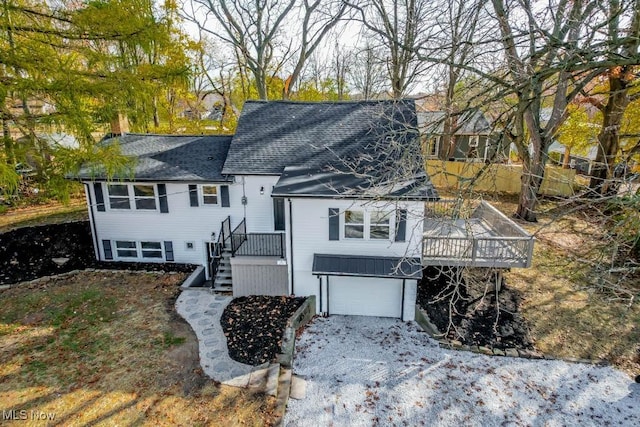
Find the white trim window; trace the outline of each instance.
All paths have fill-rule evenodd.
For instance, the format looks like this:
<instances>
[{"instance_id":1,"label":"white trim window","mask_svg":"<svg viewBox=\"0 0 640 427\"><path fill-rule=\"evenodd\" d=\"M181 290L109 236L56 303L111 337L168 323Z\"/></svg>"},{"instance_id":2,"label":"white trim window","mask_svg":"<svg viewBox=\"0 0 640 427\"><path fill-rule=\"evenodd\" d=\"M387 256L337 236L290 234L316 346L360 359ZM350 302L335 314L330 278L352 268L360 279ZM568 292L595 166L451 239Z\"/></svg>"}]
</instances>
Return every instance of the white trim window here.
<instances>
[{"instance_id":1,"label":"white trim window","mask_svg":"<svg viewBox=\"0 0 640 427\"><path fill-rule=\"evenodd\" d=\"M118 239L115 243L116 250L116 254L118 258L138 258L137 243L134 241L118 241Z\"/></svg>"},{"instance_id":2,"label":"white trim window","mask_svg":"<svg viewBox=\"0 0 640 427\"><path fill-rule=\"evenodd\" d=\"M201 189L202 203L204 205L212 206L216 206L220 204L219 189L217 185L201 185Z\"/></svg>"},{"instance_id":3,"label":"white trim window","mask_svg":"<svg viewBox=\"0 0 640 427\"><path fill-rule=\"evenodd\" d=\"M157 194L155 184L107 184L107 189L109 201L109 208L113 210L157 210Z\"/></svg>"},{"instance_id":4,"label":"white trim window","mask_svg":"<svg viewBox=\"0 0 640 427\"><path fill-rule=\"evenodd\" d=\"M350 239L364 239L365 221L364 212L361 210L346 210L344 214L344 234L345 238Z\"/></svg>"},{"instance_id":5,"label":"white trim window","mask_svg":"<svg viewBox=\"0 0 640 427\"><path fill-rule=\"evenodd\" d=\"M388 240L390 237L390 221L391 213L382 211L373 211L370 213L369 230L369 239L384 239Z\"/></svg>"},{"instance_id":6,"label":"white trim window","mask_svg":"<svg viewBox=\"0 0 640 427\"><path fill-rule=\"evenodd\" d=\"M346 239L379 240L390 240L391 236L392 218L393 212L375 211L353 210L345 210L343 227L344 237Z\"/></svg>"},{"instance_id":7,"label":"white trim window","mask_svg":"<svg viewBox=\"0 0 640 427\"><path fill-rule=\"evenodd\" d=\"M139 258L146 259L164 259L164 255L162 242L156 241L143 241L139 242L135 241L117 240L115 241L116 255L118 259L135 259Z\"/></svg>"}]
</instances>

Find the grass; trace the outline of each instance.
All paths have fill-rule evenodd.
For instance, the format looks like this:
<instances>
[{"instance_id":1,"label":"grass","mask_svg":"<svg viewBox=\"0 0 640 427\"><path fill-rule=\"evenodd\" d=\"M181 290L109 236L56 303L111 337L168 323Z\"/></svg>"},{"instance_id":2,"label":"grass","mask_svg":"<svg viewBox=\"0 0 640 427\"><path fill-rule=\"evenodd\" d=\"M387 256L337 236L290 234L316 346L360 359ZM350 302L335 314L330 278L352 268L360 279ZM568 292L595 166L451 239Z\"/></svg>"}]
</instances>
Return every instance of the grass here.
<instances>
[{"instance_id":1,"label":"grass","mask_svg":"<svg viewBox=\"0 0 640 427\"><path fill-rule=\"evenodd\" d=\"M266 425L272 422L274 403L273 398L245 390L220 385L204 377L199 366L197 342L189 326L173 312L173 303L183 276L142 273L103 273L87 272L61 279L55 279L36 285L26 285L0 291L0 379L0 400L3 410L34 411L55 414L55 422L66 425L132 425ZM33 420L27 420L27 424L39 424Z\"/></svg>"},{"instance_id":2,"label":"grass","mask_svg":"<svg viewBox=\"0 0 640 427\"><path fill-rule=\"evenodd\" d=\"M6 208L0 211L0 233L21 227L42 225L77 220L84 220L88 219L87 207L84 197L74 197L66 205L56 201L49 201L44 204L11 208Z\"/></svg>"},{"instance_id":3,"label":"grass","mask_svg":"<svg viewBox=\"0 0 640 427\"><path fill-rule=\"evenodd\" d=\"M596 275L590 263L604 262L607 258L600 247L606 231L596 217L597 213L564 212L558 217L552 214L557 206L555 202L543 201L540 207L543 212L539 217L539 224L521 224L536 236L532 268L526 269L514 269L505 275L508 284L522 293L522 307L523 313L531 328L531 333L537 349L550 356L606 360L635 377L640 372L640 362L638 355L640 340L640 305L636 302L605 291L592 284ZM514 214L517 204L517 199L503 198L493 203L507 215ZM627 283L628 288L635 289L636 297L640 294L640 283Z\"/></svg>"}]
</instances>

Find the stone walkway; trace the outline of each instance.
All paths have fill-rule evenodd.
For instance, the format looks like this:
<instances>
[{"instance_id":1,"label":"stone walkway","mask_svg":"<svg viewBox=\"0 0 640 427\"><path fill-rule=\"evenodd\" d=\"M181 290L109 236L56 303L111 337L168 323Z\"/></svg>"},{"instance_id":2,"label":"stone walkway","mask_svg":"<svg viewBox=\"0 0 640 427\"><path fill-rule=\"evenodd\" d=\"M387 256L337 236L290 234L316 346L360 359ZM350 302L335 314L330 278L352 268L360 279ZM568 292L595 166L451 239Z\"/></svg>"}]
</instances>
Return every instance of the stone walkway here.
<instances>
[{"instance_id":1,"label":"stone walkway","mask_svg":"<svg viewBox=\"0 0 640 427\"><path fill-rule=\"evenodd\" d=\"M176 310L191 326L198 338L199 346L200 363L206 375L223 384L240 387L249 387L263 382L268 373L269 365L252 366L240 363L231 359L228 354L226 338L220 324L220 318L224 309L233 297L216 295L205 289L187 289L182 291L176 302Z\"/></svg>"}]
</instances>

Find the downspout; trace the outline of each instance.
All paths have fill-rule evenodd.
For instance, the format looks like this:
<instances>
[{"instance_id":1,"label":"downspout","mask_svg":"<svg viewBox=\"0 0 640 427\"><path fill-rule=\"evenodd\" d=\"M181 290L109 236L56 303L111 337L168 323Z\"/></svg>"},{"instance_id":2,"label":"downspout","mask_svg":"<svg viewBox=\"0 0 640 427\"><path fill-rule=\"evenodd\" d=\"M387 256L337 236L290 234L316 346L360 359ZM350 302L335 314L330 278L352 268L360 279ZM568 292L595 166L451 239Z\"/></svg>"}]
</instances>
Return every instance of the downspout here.
<instances>
[{"instance_id":1,"label":"downspout","mask_svg":"<svg viewBox=\"0 0 640 427\"><path fill-rule=\"evenodd\" d=\"M97 260L100 261L100 251L99 251L97 230L95 224L93 206L93 202L91 196L90 188L87 183L83 183L87 197L88 208L89 212L89 218L93 236L94 252Z\"/></svg>"},{"instance_id":2,"label":"downspout","mask_svg":"<svg viewBox=\"0 0 640 427\"><path fill-rule=\"evenodd\" d=\"M320 275L318 275L319 283L319 298L320 308L319 313L322 313L323 304L322 303L322 279Z\"/></svg>"},{"instance_id":3,"label":"downspout","mask_svg":"<svg viewBox=\"0 0 640 427\"><path fill-rule=\"evenodd\" d=\"M405 295L406 279L403 279L402 282L402 289L401 308L401 315L400 317L403 322L404 320L404 311Z\"/></svg>"},{"instance_id":4,"label":"downspout","mask_svg":"<svg viewBox=\"0 0 640 427\"><path fill-rule=\"evenodd\" d=\"M289 205L289 235L290 239L289 243L290 253L291 275L291 294L295 296L294 285L294 268L293 245L293 239L292 216L292 203L290 198L288 199Z\"/></svg>"},{"instance_id":5,"label":"downspout","mask_svg":"<svg viewBox=\"0 0 640 427\"><path fill-rule=\"evenodd\" d=\"M329 304L330 300L330 296L329 292L330 288L329 283L329 277L327 274L326 279L326 284L327 292L326 290L327 296L327 318L330 314L330 306Z\"/></svg>"}]
</instances>

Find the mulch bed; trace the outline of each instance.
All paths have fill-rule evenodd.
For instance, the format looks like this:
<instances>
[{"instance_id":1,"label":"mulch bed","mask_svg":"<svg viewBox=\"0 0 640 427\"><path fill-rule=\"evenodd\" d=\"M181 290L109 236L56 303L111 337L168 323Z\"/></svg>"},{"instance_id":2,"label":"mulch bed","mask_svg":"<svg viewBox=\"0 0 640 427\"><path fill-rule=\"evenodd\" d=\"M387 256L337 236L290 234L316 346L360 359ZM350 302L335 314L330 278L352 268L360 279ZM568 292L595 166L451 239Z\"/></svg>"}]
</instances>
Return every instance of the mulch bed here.
<instances>
[{"instance_id":1,"label":"mulch bed","mask_svg":"<svg viewBox=\"0 0 640 427\"><path fill-rule=\"evenodd\" d=\"M96 260L94 250L90 226L88 221L73 222L21 228L0 234L0 285L12 284L79 269L94 268L109 269L190 272L194 270L196 266L191 265L172 263L147 263L101 262ZM54 262L53 258L66 258L70 259L61 267Z\"/></svg>"},{"instance_id":2,"label":"mulch bed","mask_svg":"<svg viewBox=\"0 0 640 427\"><path fill-rule=\"evenodd\" d=\"M426 268L418 288L417 302L428 314L431 320L439 330L446 333L445 338L462 342L462 344L484 346L501 349L509 348L534 349L526 321L519 310L521 297L519 291L509 288L504 282L498 295L497 305L494 285L487 286L487 281L465 279L465 274L462 275L461 284L457 287L458 296L453 305L451 294L456 290L450 278L456 275L456 269L443 271L435 268ZM470 270L477 279L482 269ZM450 320L450 311L453 306L453 314Z\"/></svg>"},{"instance_id":3,"label":"mulch bed","mask_svg":"<svg viewBox=\"0 0 640 427\"><path fill-rule=\"evenodd\" d=\"M227 344L230 358L239 362L255 366L272 361L280 351L284 329L288 320L302 304L306 298L296 297L274 296L246 296L235 298L225 309L220 320L222 328L227 339Z\"/></svg>"}]
</instances>

